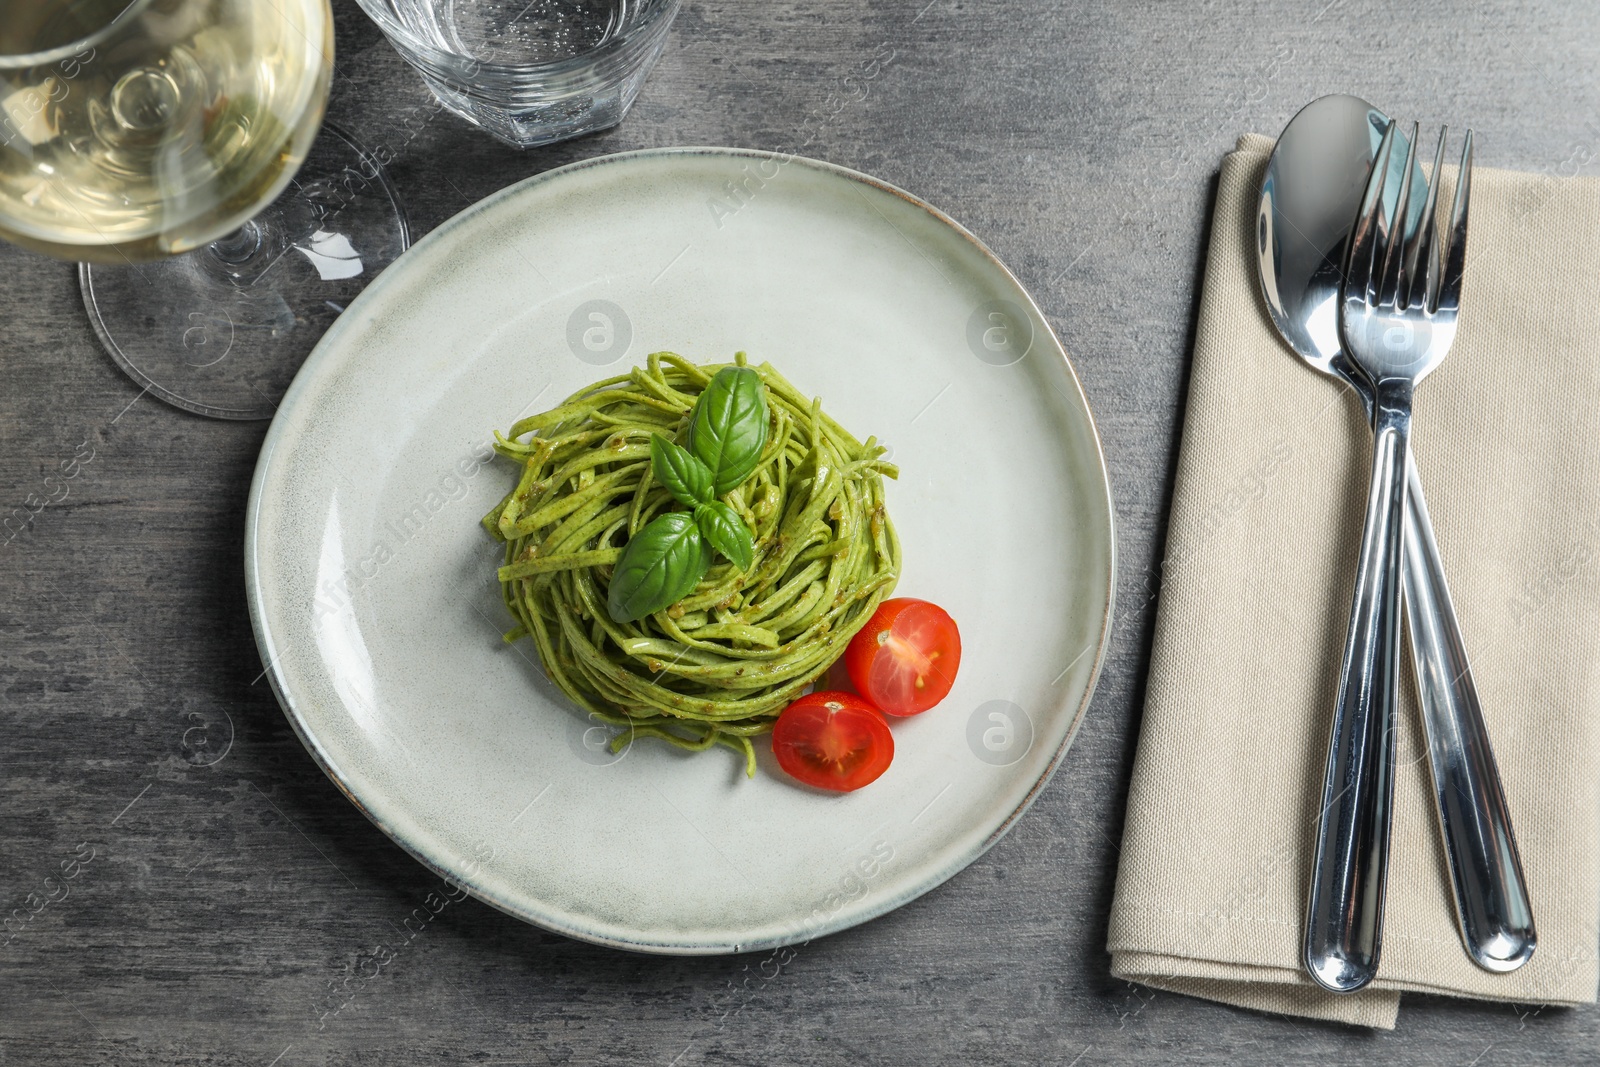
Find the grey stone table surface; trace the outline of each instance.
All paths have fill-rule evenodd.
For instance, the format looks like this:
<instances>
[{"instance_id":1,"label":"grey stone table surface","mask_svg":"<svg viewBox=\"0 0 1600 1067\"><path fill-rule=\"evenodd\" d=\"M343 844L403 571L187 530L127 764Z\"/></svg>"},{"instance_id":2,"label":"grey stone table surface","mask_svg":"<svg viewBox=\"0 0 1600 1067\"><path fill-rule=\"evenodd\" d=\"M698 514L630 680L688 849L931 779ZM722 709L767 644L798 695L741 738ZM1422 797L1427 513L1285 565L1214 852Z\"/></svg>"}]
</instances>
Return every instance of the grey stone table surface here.
<instances>
[{"instance_id":1,"label":"grey stone table surface","mask_svg":"<svg viewBox=\"0 0 1600 1067\"><path fill-rule=\"evenodd\" d=\"M1362 1063L1469 1065L1594 1062L1600 1046L1600 1011L1519 1008L1409 996L1393 1034L1273 1018L1128 985L1111 977L1104 942L1143 688L1216 163L1242 131L1276 132L1301 103L1328 92L1352 91L1399 115L1475 126L1480 163L1564 175L1590 167L1600 135L1600 7L1563 2L1413 4L1407 17L1380 0L1283 0L1142 4L986 0L688 0L639 105L619 129L553 148L514 152L433 106L426 90L350 0L340 0L333 119L385 150L418 235L505 184L568 162L617 150L689 143L795 150L871 173L929 199L984 239L1030 288L1076 363L1105 439L1120 527L1119 613L1102 682L1074 748L1035 806L1006 839L954 880L890 915L782 957L652 958L619 953L547 934L472 900L451 904L416 937L401 926L440 884L349 804L303 750L264 683L243 600L242 511L265 424L204 421L142 396L97 347L70 266L0 245L0 512L24 507L63 461L80 458L66 492L0 547L0 912L29 916L47 895L44 878L74 863L69 895L0 933L0 1063L393 1064L887 1064Z\"/></svg>"}]
</instances>

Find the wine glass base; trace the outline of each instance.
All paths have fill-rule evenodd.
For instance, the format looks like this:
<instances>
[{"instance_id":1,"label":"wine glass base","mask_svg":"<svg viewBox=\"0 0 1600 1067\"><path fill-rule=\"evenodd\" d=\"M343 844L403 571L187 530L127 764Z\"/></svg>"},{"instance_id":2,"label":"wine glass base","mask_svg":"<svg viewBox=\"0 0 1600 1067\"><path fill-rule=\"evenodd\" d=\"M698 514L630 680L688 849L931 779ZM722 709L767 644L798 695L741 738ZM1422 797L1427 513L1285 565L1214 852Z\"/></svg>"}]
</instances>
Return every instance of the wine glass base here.
<instances>
[{"instance_id":1,"label":"wine glass base","mask_svg":"<svg viewBox=\"0 0 1600 1067\"><path fill-rule=\"evenodd\" d=\"M79 277L86 310L105 349L130 377L168 404L205 416L241 420L270 418L306 356L351 300L410 244L409 227L397 196L377 157L332 123L326 123L290 187L240 232L186 254L149 263L114 265L80 264Z\"/></svg>"}]
</instances>

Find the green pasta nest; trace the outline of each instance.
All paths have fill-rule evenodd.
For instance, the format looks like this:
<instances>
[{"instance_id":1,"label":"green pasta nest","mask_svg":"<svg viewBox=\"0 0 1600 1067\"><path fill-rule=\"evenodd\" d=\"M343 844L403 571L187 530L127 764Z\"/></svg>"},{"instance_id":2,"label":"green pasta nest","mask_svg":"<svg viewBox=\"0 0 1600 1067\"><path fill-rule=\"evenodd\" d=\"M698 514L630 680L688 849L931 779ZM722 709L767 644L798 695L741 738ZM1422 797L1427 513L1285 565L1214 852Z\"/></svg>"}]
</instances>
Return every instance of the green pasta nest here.
<instances>
[{"instance_id":1,"label":"green pasta nest","mask_svg":"<svg viewBox=\"0 0 1600 1067\"><path fill-rule=\"evenodd\" d=\"M720 558L686 597L632 623L617 624L607 611L609 581L626 542L657 515L683 509L651 473L651 436L682 443L696 398L723 364L698 366L671 352L650 354L647 366L587 387L550 411L521 420L494 447L523 467L518 484L482 521L491 534L506 543L505 565L498 569L505 603L517 622L504 639L533 636L547 675L584 710L622 730L611 744L618 750L639 736L655 737L694 751L722 744L744 754L749 774L756 765L751 739L769 730L780 712L825 673L897 583L901 560L900 544L885 508L883 477L899 473L872 437L862 444L766 363L754 368L767 388L769 434L753 474L723 497L754 534L754 561L747 572Z\"/></svg>"}]
</instances>

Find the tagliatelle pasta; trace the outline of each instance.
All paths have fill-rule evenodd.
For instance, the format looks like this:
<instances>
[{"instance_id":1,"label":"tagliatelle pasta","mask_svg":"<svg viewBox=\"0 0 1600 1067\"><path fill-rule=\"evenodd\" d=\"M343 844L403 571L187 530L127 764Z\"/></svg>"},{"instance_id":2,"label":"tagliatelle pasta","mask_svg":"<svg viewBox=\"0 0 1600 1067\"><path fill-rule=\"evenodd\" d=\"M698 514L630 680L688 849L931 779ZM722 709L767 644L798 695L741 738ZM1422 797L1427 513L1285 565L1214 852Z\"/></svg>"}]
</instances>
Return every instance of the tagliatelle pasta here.
<instances>
[{"instance_id":1,"label":"tagliatelle pasta","mask_svg":"<svg viewBox=\"0 0 1600 1067\"><path fill-rule=\"evenodd\" d=\"M624 730L612 743L617 749L639 736L659 738L686 749L704 750L720 743L744 754L750 774L756 766L751 738L769 730L780 712L829 668L899 580L900 545L885 508L882 478L898 476L873 437L862 444L766 363L755 368L767 390L770 433L754 472L724 498L754 534L755 552L748 572L720 558L686 597L635 622L619 624L607 613L609 579L627 541L657 515L681 507L651 474L650 439L658 435L681 444L695 399L723 364L698 366L671 352L649 355L647 366L594 384L552 410L520 421L496 441L496 451L523 466L518 484L482 521L491 534L506 542L505 564L498 570L504 599L517 623L505 640L532 636L548 676L583 709Z\"/></svg>"}]
</instances>

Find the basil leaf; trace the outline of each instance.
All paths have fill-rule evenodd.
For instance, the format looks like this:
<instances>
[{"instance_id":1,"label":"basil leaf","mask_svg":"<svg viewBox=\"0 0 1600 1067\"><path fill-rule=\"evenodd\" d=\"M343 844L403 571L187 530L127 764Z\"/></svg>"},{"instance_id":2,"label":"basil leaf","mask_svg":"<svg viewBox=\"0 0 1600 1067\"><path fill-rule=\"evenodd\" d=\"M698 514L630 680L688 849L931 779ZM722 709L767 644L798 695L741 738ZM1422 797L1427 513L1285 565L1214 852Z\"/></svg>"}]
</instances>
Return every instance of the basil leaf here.
<instances>
[{"instance_id":1,"label":"basil leaf","mask_svg":"<svg viewBox=\"0 0 1600 1067\"><path fill-rule=\"evenodd\" d=\"M767 440L769 430L766 389L757 371L747 367L725 367L714 376L698 399L692 411L689 426L690 450L713 472L713 491L718 498L737 487L754 471Z\"/></svg>"},{"instance_id":2,"label":"basil leaf","mask_svg":"<svg viewBox=\"0 0 1600 1067\"><path fill-rule=\"evenodd\" d=\"M694 519L705 539L742 571L748 571L753 561L754 543L750 531L734 509L726 503L718 501L695 507Z\"/></svg>"},{"instance_id":3,"label":"basil leaf","mask_svg":"<svg viewBox=\"0 0 1600 1067\"><path fill-rule=\"evenodd\" d=\"M691 515L685 511L659 515L630 539L614 568L608 594L608 612L616 623L632 622L666 608L690 593L709 569L711 557L710 549Z\"/></svg>"},{"instance_id":4,"label":"basil leaf","mask_svg":"<svg viewBox=\"0 0 1600 1067\"><path fill-rule=\"evenodd\" d=\"M712 471L689 451L659 435L652 435L651 440L651 467L655 480L669 490L675 499L690 508L714 500Z\"/></svg>"}]
</instances>

